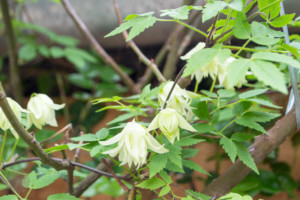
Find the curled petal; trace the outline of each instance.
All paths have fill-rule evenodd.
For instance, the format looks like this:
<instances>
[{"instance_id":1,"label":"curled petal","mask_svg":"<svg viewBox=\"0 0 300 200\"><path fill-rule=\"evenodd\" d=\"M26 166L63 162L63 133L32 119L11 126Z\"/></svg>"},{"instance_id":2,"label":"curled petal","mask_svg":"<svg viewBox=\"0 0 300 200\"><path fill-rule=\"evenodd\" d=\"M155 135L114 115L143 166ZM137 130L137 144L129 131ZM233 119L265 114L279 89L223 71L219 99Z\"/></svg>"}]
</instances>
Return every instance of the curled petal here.
<instances>
[{"instance_id":1,"label":"curled petal","mask_svg":"<svg viewBox=\"0 0 300 200\"><path fill-rule=\"evenodd\" d=\"M177 113L177 117L179 122L179 126L184 129L192 132L197 132L197 130L192 127L182 116Z\"/></svg>"},{"instance_id":2,"label":"curled petal","mask_svg":"<svg viewBox=\"0 0 300 200\"><path fill-rule=\"evenodd\" d=\"M168 150L155 139L151 134L147 133L146 138L146 140L148 148L149 149L157 153L158 153L162 154L167 152L170 150Z\"/></svg>"}]
</instances>

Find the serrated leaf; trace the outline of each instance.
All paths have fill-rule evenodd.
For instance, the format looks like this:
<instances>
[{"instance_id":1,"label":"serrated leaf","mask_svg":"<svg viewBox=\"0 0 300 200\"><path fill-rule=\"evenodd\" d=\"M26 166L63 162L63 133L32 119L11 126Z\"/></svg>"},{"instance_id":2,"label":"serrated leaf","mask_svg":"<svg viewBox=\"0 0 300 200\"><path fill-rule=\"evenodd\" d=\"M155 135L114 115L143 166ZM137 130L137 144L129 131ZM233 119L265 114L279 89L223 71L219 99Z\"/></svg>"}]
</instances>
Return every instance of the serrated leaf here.
<instances>
[{"instance_id":1,"label":"serrated leaf","mask_svg":"<svg viewBox=\"0 0 300 200\"><path fill-rule=\"evenodd\" d=\"M183 168L181 168L176 165L170 161L168 160L167 164L165 168L170 171L181 173L185 173L184 172Z\"/></svg>"},{"instance_id":2,"label":"serrated leaf","mask_svg":"<svg viewBox=\"0 0 300 200\"><path fill-rule=\"evenodd\" d=\"M279 28L280 27L282 27L288 24L293 21L293 19L295 15L295 13L291 14L286 14L278 17L272 21L270 23L271 26Z\"/></svg>"},{"instance_id":3,"label":"serrated leaf","mask_svg":"<svg viewBox=\"0 0 300 200\"><path fill-rule=\"evenodd\" d=\"M242 11L244 6L243 0L234 0L227 6L233 9L234 10L238 11Z\"/></svg>"},{"instance_id":4,"label":"serrated leaf","mask_svg":"<svg viewBox=\"0 0 300 200\"><path fill-rule=\"evenodd\" d=\"M248 127L249 128L254 129L260 132L264 133L268 135L268 133L261 125L254 121L250 119L246 118L242 118L244 117L240 118L236 118L235 121L237 124Z\"/></svg>"},{"instance_id":5,"label":"serrated leaf","mask_svg":"<svg viewBox=\"0 0 300 200\"><path fill-rule=\"evenodd\" d=\"M60 194L55 194L48 196L47 200L80 200L82 199L76 198L76 197L66 193L58 193Z\"/></svg>"},{"instance_id":6,"label":"serrated leaf","mask_svg":"<svg viewBox=\"0 0 300 200\"><path fill-rule=\"evenodd\" d=\"M188 190L186 191L197 197L201 199L202 200L209 200L213 197L197 192L196 192L192 190ZM186 194L188 194L187 192Z\"/></svg>"},{"instance_id":7,"label":"serrated leaf","mask_svg":"<svg viewBox=\"0 0 300 200\"><path fill-rule=\"evenodd\" d=\"M169 160L180 168L182 168L182 163L181 152L181 148L179 146L171 145L165 147L170 151L167 153L166 154Z\"/></svg>"},{"instance_id":8,"label":"serrated leaf","mask_svg":"<svg viewBox=\"0 0 300 200\"><path fill-rule=\"evenodd\" d=\"M162 14L159 16L168 16L175 19L182 20L187 20L190 12L190 10L194 9L198 10L202 10L202 8L201 6L197 6L185 5L184 6L177 8L173 9L169 9L161 10Z\"/></svg>"},{"instance_id":9,"label":"serrated leaf","mask_svg":"<svg viewBox=\"0 0 300 200\"><path fill-rule=\"evenodd\" d=\"M210 132L215 130L214 126L211 125L206 123L199 123L191 125L197 130L197 133L205 133Z\"/></svg>"},{"instance_id":10,"label":"serrated leaf","mask_svg":"<svg viewBox=\"0 0 300 200\"><path fill-rule=\"evenodd\" d=\"M280 114L274 113L265 112L257 111L251 111L246 113L242 116L244 117L252 120L258 122L267 122L271 120L280 116Z\"/></svg>"},{"instance_id":11,"label":"serrated leaf","mask_svg":"<svg viewBox=\"0 0 300 200\"><path fill-rule=\"evenodd\" d=\"M250 153L246 147L239 143L235 142L236 147L237 151L237 155L238 157L242 162L256 173L259 174L259 172L253 158L252 157Z\"/></svg>"},{"instance_id":12,"label":"serrated leaf","mask_svg":"<svg viewBox=\"0 0 300 200\"><path fill-rule=\"evenodd\" d=\"M195 108L193 110L192 108L192 112L201 120L211 121L210 120L210 115L207 104L205 101L195 101L195 104L193 101L192 106L193 107Z\"/></svg>"},{"instance_id":13,"label":"serrated leaf","mask_svg":"<svg viewBox=\"0 0 300 200\"><path fill-rule=\"evenodd\" d=\"M246 73L249 69L251 65L249 64L252 62L248 59L237 59L235 60L229 64L228 69L226 76L227 76L228 84L229 87L233 87L233 86L237 85L240 80L245 77Z\"/></svg>"},{"instance_id":14,"label":"serrated leaf","mask_svg":"<svg viewBox=\"0 0 300 200\"><path fill-rule=\"evenodd\" d=\"M234 143L232 140L225 137L224 137L220 139L220 146L221 144L223 148L228 155L230 159L232 162L233 163L234 163L237 155L237 151Z\"/></svg>"},{"instance_id":15,"label":"serrated leaf","mask_svg":"<svg viewBox=\"0 0 300 200\"><path fill-rule=\"evenodd\" d=\"M198 153L199 149L185 148L182 150L182 158L189 158L193 157Z\"/></svg>"},{"instance_id":16,"label":"serrated leaf","mask_svg":"<svg viewBox=\"0 0 300 200\"><path fill-rule=\"evenodd\" d=\"M287 88L285 84L284 75L273 63L267 62L260 60L255 60L251 65L251 70L253 73L257 78L257 79L270 86L274 89L279 91L285 94L287 93Z\"/></svg>"},{"instance_id":17,"label":"serrated leaf","mask_svg":"<svg viewBox=\"0 0 300 200\"><path fill-rule=\"evenodd\" d=\"M140 15L133 18L128 19L117 28L105 36L105 37L109 37L120 33L126 30L130 29L127 40L125 41L128 41L132 39L138 35L146 29L152 26L156 22L156 18L151 15L154 13L144 16Z\"/></svg>"},{"instance_id":18,"label":"serrated leaf","mask_svg":"<svg viewBox=\"0 0 300 200\"><path fill-rule=\"evenodd\" d=\"M267 28L265 26L258 22L254 21L251 25L251 29L252 37L251 36L252 41L258 44L263 45L272 45L277 43L281 40L279 39L273 38L269 36L267 32Z\"/></svg>"},{"instance_id":19,"label":"serrated leaf","mask_svg":"<svg viewBox=\"0 0 300 200\"><path fill-rule=\"evenodd\" d=\"M165 167L167 163L168 158L166 154L155 154L153 157L152 156L148 165L150 174L150 176L148 177L152 178L154 176L164 168L165 168Z\"/></svg>"},{"instance_id":20,"label":"serrated leaf","mask_svg":"<svg viewBox=\"0 0 300 200\"><path fill-rule=\"evenodd\" d=\"M218 94L220 98L227 98L232 97L236 94L234 90L226 89L220 89L217 91L217 95Z\"/></svg>"},{"instance_id":21,"label":"serrated leaf","mask_svg":"<svg viewBox=\"0 0 300 200\"><path fill-rule=\"evenodd\" d=\"M219 12L225 8L227 4L225 3L227 2L221 1L209 1L205 6L203 10L202 21L203 22L204 22L216 16L218 13Z\"/></svg>"},{"instance_id":22,"label":"serrated leaf","mask_svg":"<svg viewBox=\"0 0 300 200\"><path fill-rule=\"evenodd\" d=\"M162 180L157 177L153 177L153 178L146 180L136 185L136 187L147 189L154 190L159 188L167 184Z\"/></svg>"},{"instance_id":23,"label":"serrated leaf","mask_svg":"<svg viewBox=\"0 0 300 200\"><path fill-rule=\"evenodd\" d=\"M170 176L169 176L167 172L163 171L162 171L159 173L161 177L164 181L166 181L167 184L171 184L172 182L172 180Z\"/></svg>"},{"instance_id":24,"label":"serrated leaf","mask_svg":"<svg viewBox=\"0 0 300 200\"><path fill-rule=\"evenodd\" d=\"M241 99L248 99L248 98L257 96L262 94L266 92L267 91L269 90L267 89L253 89L255 90L250 90L246 92L240 94L239 97Z\"/></svg>"},{"instance_id":25,"label":"serrated leaf","mask_svg":"<svg viewBox=\"0 0 300 200\"><path fill-rule=\"evenodd\" d=\"M164 186L160 191L159 196L160 197L161 197L169 193L171 189L169 185Z\"/></svg>"},{"instance_id":26,"label":"serrated leaf","mask_svg":"<svg viewBox=\"0 0 300 200\"><path fill-rule=\"evenodd\" d=\"M60 173L49 173L51 174L46 174L40 177L39 176L32 188L33 189L39 189L47 186L53 183L60 177L59 174Z\"/></svg>"},{"instance_id":27,"label":"serrated leaf","mask_svg":"<svg viewBox=\"0 0 300 200\"><path fill-rule=\"evenodd\" d=\"M13 195L3 195L5 196L1 196L0 199L1 200L19 200L17 196Z\"/></svg>"},{"instance_id":28,"label":"serrated leaf","mask_svg":"<svg viewBox=\"0 0 300 200\"><path fill-rule=\"evenodd\" d=\"M246 99L252 102L255 102L261 105L270 107L274 108L281 109L282 107L275 105L269 101L263 100L264 99L254 98L248 98L250 99Z\"/></svg>"},{"instance_id":29,"label":"serrated leaf","mask_svg":"<svg viewBox=\"0 0 300 200\"><path fill-rule=\"evenodd\" d=\"M267 16L267 20L268 19L273 19L277 17L279 15L280 11L280 2L273 4L274 2L274 0L257 0L258 4L259 12L263 12ZM265 20L266 18L264 15L261 15ZM272 6L268 6L271 4L272 4Z\"/></svg>"},{"instance_id":30,"label":"serrated leaf","mask_svg":"<svg viewBox=\"0 0 300 200\"><path fill-rule=\"evenodd\" d=\"M207 141L203 139L199 139L188 137L189 138L184 138L180 139L177 143L176 141L176 145L183 146L191 146L197 144L204 141Z\"/></svg>"},{"instance_id":31,"label":"serrated leaf","mask_svg":"<svg viewBox=\"0 0 300 200\"><path fill-rule=\"evenodd\" d=\"M210 176L211 175L200 166L193 162L194 161L188 160L183 159L182 162L185 167L192 169L201 173L203 173Z\"/></svg>"},{"instance_id":32,"label":"serrated leaf","mask_svg":"<svg viewBox=\"0 0 300 200\"><path fill-rule=\"evenodd\" d=\"M81 141L86 142L98 141L98 139L95 134L84 134L84 135L76 137L71 138L71 140L77 142Z\"/></svg>"},{"instance_id":33,"label":"serrated leaf","mask_svg":"<svg viewBox=\"0 0 300 200\"><path fill-rule=\"evenodd\" d=\"M107 125L111 125L116 123L123 122L135 116L135 114L133 113L126 113L118 116L108 123L107 124Z\"/></svg>"},{"instance_id":34,"label":"serrated leaf","mask_svg":"<svg viewBox=\"0 0 300 200\"><path fill-rule=\"evenodd\" d=\"M293 67L300 69L300 62L293 58L293 57L282 54L269 52L255 52L251 57L251 59L255 59L266 60L274 62L285 63L292 66Z\"/></svg>"},{"instance_id":35,"label":"serrated leaf","mask_svg":"<svg viewBox=\"0 0 300 200\"><path fill-rule=\"evenodd\" d=\"M232 113L236 116L240 115L247 111L252 105L254 103L246 101L242 101L237 103L236 103L233 108L232 111Z\"/></svg>"},{"instance_id":36,"label":"serrated leaf","mask_svg":"<svg viewBox=\"0 0 300 200\"><path fill-rule=\"evenodd\" d=\"M237 141L240 142L244 142L252 139L255 137L252 135L247 133L237 132L239 133L235 133L231 136L231 140Z\"/></svg>"}]
</instances>

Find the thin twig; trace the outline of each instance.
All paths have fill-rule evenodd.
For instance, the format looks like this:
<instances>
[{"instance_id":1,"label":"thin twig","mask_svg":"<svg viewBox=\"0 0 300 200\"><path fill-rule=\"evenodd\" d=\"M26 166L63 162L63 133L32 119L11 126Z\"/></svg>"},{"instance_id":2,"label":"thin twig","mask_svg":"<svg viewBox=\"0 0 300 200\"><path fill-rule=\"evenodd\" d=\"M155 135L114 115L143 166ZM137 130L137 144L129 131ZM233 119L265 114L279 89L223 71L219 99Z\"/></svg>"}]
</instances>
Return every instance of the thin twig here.
<instances>
[{"instance_id":1,"label":"thin twig","mask_svg":"<svg viewBox=\"0 0 300 200\"><path fill-rule=\"evenodd\" d=\"M171 183L171 185L172 185L187 193L193 197L198 200L202 200L201 199L197 197L187 190L179 185L174 183Z\"/></svg>"},{"instance_id":2,"label":"thin twig","mask_svg":"<svg viewBox=\"0 0 300 200\"><path fill-rule=\"evenodd\" d=\"M58 131L50 137L45 140L44 140L41 142L39 143L42 144L49 142L48 141L54 138L59 135L59 134L64 133L72 129L72 124L69 124L67 125Z\"/></svg>"},{"instance_id":3,"label":"thin twig","mask_svg":"<svg viewBox=\"0 0 300 200\"><path fill-rule=\"evenodd\" d=\"M56 73L56 78L59 91L59 92L61 99L62 102L67 102L66 91L65 93L64 82L62 76L62 74L60 73ZM63 109L64 115L66 122L66 123L70 123L70 115L68 107L68 105L65 105Z\"/></svg>"},{"instance_id":4,"label":"thin twig","mask_svg":"<svg viewBox=\"0 0 300 200\"><path fill-rule=\"evenodd\" d=\"M76 148L73 160L75 161L73 162L78 162L79 158L80 148ZM80 135L81 136L85 135L84 134L81 130ZM80 141L79 142L80 145L84 143L83 142L82 140Z\"/></svg>"},{"instance_id":5,"label":"thin twig","mask_svg":"<svg viewBox=\"0 0 300 200\"><path fill-rule=\"evenodd\" d=\"M68 189L68 193L72 195L74 190L74 186L73 188L74 182L73 184L74 180L74 167L70 161L68 162L70 162L70 166L68 170L67 171L67 175Z\"/></svg>"},{"instance_id":6,"label":"thin twig","mask_svg":"<svg viewBox=\"0 0 300 200\"><path fill-rule=\"evenodd\" d=\"M112 169L108 162L104 159L102 159L102 161L108 170L113 176L121 187L127 192L130 190L124 185L124 184L118 177Z\"/></svg>"},{"instance_id":7,"label":"thin twig","mask_svg":"<svg viewBox=\"0 0 300 200\"><path fill-rule=\"evenodd\" d=\"M156 76L159 82L165 82L166 80L166 79L161 73L156 64L146 57L138 47L133 41L134 40L130 40L129 42L128 40L128 44L136 54L138 57L145 65L150 67L153 72ZM115 11L119 24L122 24L122 21L120 13L119 7L116 0L113 0L114 7ZM128 35L127 31L123 31L122 33L125 40L127 40L128 36Z\"/></svg>"},{"instance_id":8,"label":"thin twig","mask_svg":"<svg viewBox=\"0 0 300 200\"><path fill-rule=\"evenodd\" d=\"M72 19L73 21L81 32L90 43L92 47L97 53L104 61L107 64L119 75L128 88L129 89L134 93L139 93L140 91L136 86L134 82L120 67L113 59L102 47L97 41L94 37L81 19L76 12L70 3L69 0L61 0L62 4L66 11Z\"/></svg>"}]
</instances>

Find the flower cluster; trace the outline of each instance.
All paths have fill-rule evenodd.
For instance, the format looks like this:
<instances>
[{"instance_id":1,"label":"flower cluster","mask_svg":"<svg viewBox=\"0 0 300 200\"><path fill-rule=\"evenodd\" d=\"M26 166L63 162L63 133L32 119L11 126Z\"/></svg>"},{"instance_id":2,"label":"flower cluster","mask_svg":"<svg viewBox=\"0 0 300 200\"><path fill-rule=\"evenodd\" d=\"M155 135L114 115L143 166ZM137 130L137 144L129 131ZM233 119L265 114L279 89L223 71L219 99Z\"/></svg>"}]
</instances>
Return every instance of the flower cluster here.
<instances>
[{"instance_id":1,"label":"flower cluster","mask_svg":"<svg viewBox=\"0 0 300 200\"><path fill-rule=\"evenodd\" d=\"M182 117L192 110L190 106L191 102L192 94L182 89L176 84L169 99L167 99L174 84L174 82L167 82L158 95L158 99L160 106L162 109L152 121L147 129L141 125L134 121L128 123L122 131L118 134L106 141L99 141L100 144L105 146L117 143L116 147L110 150L103 152L103 154L108 154L113 157L118 155L118 159L121 161L121 165L127 164L131 167L133 163L138 168L146 163L147 153L148 155L147 148L154 152L162 154L169 151L153 137L149 132L159 128L164 136L172 143L174 143L175 139L180 139L179 128L185 129L192 132L197 131ZM163 107L166 102L166 108Z\"/></svg>"},{"instance_id":2,"label":"flower cluster","mask_svg":"<svg viewBox=\"0 0 300 200\"><path fill-rule=\"evenodd\" d=\"M37 128L42 129L42 126L48 124L52 126L57 126L57 123L55 117L55 111L64 107L64 104L60 105L54 103L47 95L43 94L34 94L30 99L27 106L27 110L23 109L19 104L10 98L8 97L7 99L10 106L15 115L19 121L21 121L22 115L21 113L26 113L27 115L27 128L29 128L34 124ZM18 135L6 117L2 109L0 107L0 128L5 131L10 130L17 139Z\"/></svg>"}]
</instances>

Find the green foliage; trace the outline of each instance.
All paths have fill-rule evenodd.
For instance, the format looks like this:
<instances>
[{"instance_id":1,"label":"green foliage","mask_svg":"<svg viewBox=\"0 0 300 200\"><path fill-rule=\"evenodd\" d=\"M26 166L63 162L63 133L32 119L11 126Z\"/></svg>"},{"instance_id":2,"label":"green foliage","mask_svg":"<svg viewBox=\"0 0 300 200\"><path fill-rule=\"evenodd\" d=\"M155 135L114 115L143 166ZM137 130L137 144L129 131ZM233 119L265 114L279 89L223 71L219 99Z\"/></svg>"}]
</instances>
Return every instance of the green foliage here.
<instances>
[{"instance_id":1,"label":"green foliage","mask_svg":"<svg viewBox=\"0 0 300 200\"><path fill-rule=\"evenodd\" d=\"M280 40L281 39L277 39L269 35L268 32L267 27L262 24L254 21L251 25L251 35L252 33L251 40L254 42L260 45L273 45L279 42Z\"/></svg>"},{"instance_id":2,"label":"green foliage","mask_svg":"<svg viewBox=\"0 0 300 200\"><path fill-rule=\"evenodd\" d=\"M22 184L25 188L38 189L45 187L51 184L56 180L60 177L59 176L58 172L54 171L48 171L48 173L41 176L36 173L37 172L32 171L29 175L25 176L26 177L22 180Z\"/></svg>"},{"instance_id":3,"label":"green foliage","mask_svg":"<svg viewBox=\"0 0 300 200\"><path fill-rule=\"evenodd\" d=\"M135 186L137 187L147 189L153 190L163 187L165 184L166 186L165 182L157 177L153 177L149 179L148 179L144 181L143 181L137 185Z\"/></svg>"},{"instance_id":4,"label":"green foliage","mask_svg":"<svg viewBox=\"0 0 300 200\"><path fill-rule=\"evenodd\" d=\"M200 120L203 120L210 121L210 116L207 104L205 101L202 101L198 100L200 101L195 101L192 103L192 107L194 107L193 112Z\"/></svg>"},{"instance_id":5,"label":"green foliage","mask_svg":"<svg viewBox=\"0 0 300 200\"><path fill-rule=\"evenodd\" d=\"M225 137L223 137L222 139L221 137L220 144L228 155L231 161L234 163L237 155L237 149L233 141L232 140Z\"/></svg>"},{"instance_id":6,"label":"green foliage","mask_svg":"<svg viewBox=\"0 0 300 200\"><path fill-rule=\"evenodd\" d=\"M226 76L231 78L229 80L228 78L228 83L229 87L233 87L235 85L244 77L245 77L246 73L250 67L251 65L251 61L248 59L237 59L230 63L230 64L228 68L228 73Z\"/></svg>"},{"instance_id":7,"label":"green foliage","mask_svg":"<svg viewBox=\"0 0 300 200\"><path fill-rule=\"evenodd\" d=\"M184 138L180 139L177 143L176 141L176 145L183 146L191 146L197 144L201 142L203 142L206 140L202 139L198 139L190 137L186 138Z\"/></svg>"},{"instance_id":8,"label":"green foliage","mask_svg":"<svg viewBox=\"0 0 300 200\"><path fill-rule=\"evenodd\" d=\"M148 165L150 174L150 178L154 176L158 173L165 168L166 164L167 164L168 158L166 154L155 154L152 158L151 156L150 163Z\"/></svg>"},{"instance_id":9,"label":"green foliage","mask_svg":"<svg viewBox=\"0 0 300 200\"><path fill-rule=\"evenodd\" d=\"M274 27L282 27L290 23L290 21L291 23L293 19L295 15L296 14L285 14L287 15L283 15L278 17L270 22L270 25Z\"/></svg>"},{"instance_id":10,"label":"green foliage","mask_svg":"<svg viewBox=\"0 0 300 200\"><path fill-rule=\"evenodd\" d=\"M168 16L175 19L180 20L187 20L188 18L188 16L191 10L195 9L196 10L202 10L202 7L200 6L184 5L184 6L174 9L169 9L161 10L161 13L163 13L159 16Z\"/></svg>"},{"instance_id":11,"label":"green foliage","mask_svg":"<svg viewBox=\"0 0 300 200\"><path fill-rule=\"evenodd\" d=\"M18 200L18 197L14 195L3 195L5 196L1 196L0 199L1 200Z\"/></svg>"},{"instance_id":12,"label":"green foliage","mask_svg":"<svg viewBox=\"0 0 300 200\"><path fill-rule=\"evenodd\" d=\"M81 199L77 198L76 197L71 195L67 193L58 193L60 194L55 194L48 196L47 200L79 200Z\"/></svg>"},{"instance_id":13,"label":"green foliage","mask_svg":"<svg viewBox=\"0 0 300 200\"><path fill-rule=\"evenodd\" d=\"M243 145L239 143L235 142L236 149L237 151L237 155L238 157L242 162L256 173L259 174L259 172L253 158L252 157L250 153L247 148Z\"/></svg>"},{"instance_id":14,"label":"green foliage","mask_svg":"<svg viewBox=\"0 0 300 200\"><path fill-rule=\"evenodd\" d=\"M200 172L204 174L209 175L209 173L205 171L202 167L190 160L182 160L182 162L184 166L194 170Z\"/></svg>"},{"instance_id":15,"label":"green foliage","mask_svg":"<svg viewBox=\"0 0 300 200\"><path fill-rule=\"evenodd\" d=\"M227 2L221 1L209 1L205 6L203 10L202 21L203 22L204 22L216 16L218 13L219 12L225 8L227 4L225 3Z\"/></svg>"}]
</instances>

